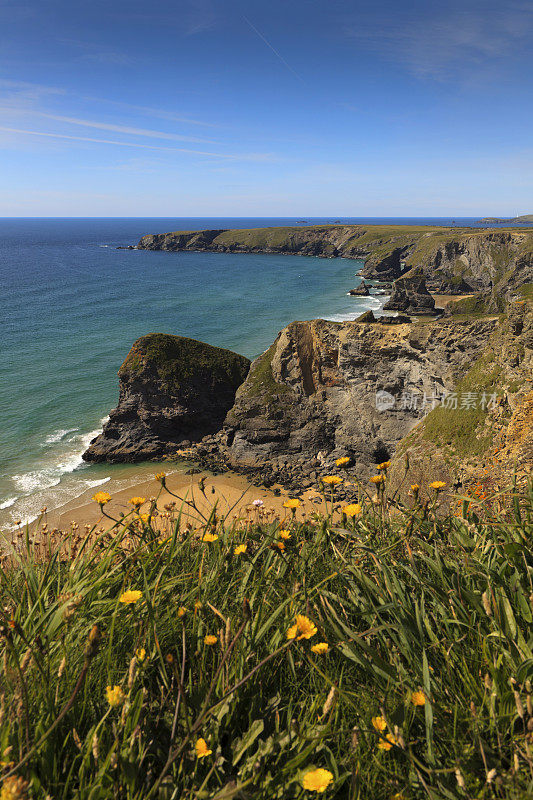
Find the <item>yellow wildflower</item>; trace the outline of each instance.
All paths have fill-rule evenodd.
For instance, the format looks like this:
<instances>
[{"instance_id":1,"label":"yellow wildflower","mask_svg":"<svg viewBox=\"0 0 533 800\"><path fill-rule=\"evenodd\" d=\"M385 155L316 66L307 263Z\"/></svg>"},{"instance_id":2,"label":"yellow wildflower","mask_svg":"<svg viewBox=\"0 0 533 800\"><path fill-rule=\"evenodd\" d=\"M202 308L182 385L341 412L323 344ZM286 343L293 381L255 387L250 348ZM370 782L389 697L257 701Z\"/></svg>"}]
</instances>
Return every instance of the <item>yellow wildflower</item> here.
<instances>
[{"instance_id":1,"label":"yellow wildflower","mask_svg":"<svg viewBox=\"0 0 533 800\"><path fill-rule=\"evenodd\" d=\"M430 487L438 491L439 491L446 487L446 483L442 481L434 481L430 483Z\"/></svg>"},{"instance_id":2,"label":"yellow wildflower","mask_svg":"<svg viewBox=\"0 0 533 800\"><path fill-rule=\"evenodd\" d=\"M317 654L324 654L328 652L329 648L329 644L325 642L321 642L316 644L311 647L311 651Z\"/></svg>"},{"instance_id":3,"label":"yellow wildflower","mask_svg":"<svg viewBox=\"0 0 533 800\"><path fill-rule=\"evenodd\" d=\"M203 608L203 604L202 601L198 600L194 603L195 610L200 610Z\"/></svg>"},{"instance_id":4,"label":"yellow wildflower","mask_svg":"<svg viewBox=\"0 0 533 800\"><path fill-rule=\"evenodd\" d=\"M297 638L297 640L305 639L309 639L317 633L317 629L313 622L306 616L300 614L297 615L295 624L288 629L287 634L287 639L292 639Z\"/></svg>"},{"instance_id":5,"label":"yellow wildflower","mask_svg":"<svg viewBox=\"0 0 533 800\"><path fill-rule=\"evenodd\" d=\"M0 800L26 800L28 797L27 791L29 786L28 782L19 776L12 775L5 778L0 791Z\"/></svg>"},{"instance_id":6,"label":"yellow wildflower","mask_svg":"<svg viewBox=\"0 0 533 800\"><path fill-rule=\"evenodd\" d=\"M138 590L129 590L121 594L119 601L120 602L127 605L134 604L142 597L142 592Z\"/></svg>"},{"instance_id":7,"label":"yellow wildflower","mask_svg":"<svg viewBox=\"0 0 533 800\"><path fill-rule=\"evenodd\" d=\"M98 492L92 496L92 500L102 506L106 504L110 501L111 497L110 493L104 492Z\"/></svg>"},{"instance_id":8,"label":"yellow wildflower","mask_svg":"<svg viewBox=\"0 0 533 800\"><path fill-rule=\"evenodd\" d=\"M357 503L353 504L350 504L342 508L342 513L349 517L353 517L361 514L362 510L361 505Z\"/></svg>"},{"instance_id":9,"label":"yellow wildflower","mask_svg":"<svg viewBox=\"0 0 533 800\"><path fill-rule=\"evenodd\" d=\"M345 456L340 458L335 461L335 463L337 467L341 467L345 466L349 464L351 459L350 458Z\"/></svg>"},{"instance_id":10,"label":"yellow wildflower","mask_svg":"<svg viewBox=\"0 0 533 800\"><path fill-rule=\"evenodd\" d=\"M240 544L234 548L234 553L235 555L239 555L245 553L247 550L247 545L245 544Z\"/></svg>"},{"instance_id":11,"label":"yellow wildflower","mask_svg":"<svg viewBox=\"0 0 533 800\"><path fill-rule=\"evenodd\" d=\"M391 749L393 745L398 745L398 739L391 733L386 735L385 739L381 739L378 743L378 749L387 751Z\"/></svg>"},{"instance_id":12,"label":"yellow wildflower","mask_svg":"<svg viewBox=\"0 0 533 800\"><path fill-rule=\"evenodd\" d=\"M387 727L387 722L383 716L372 717L372 724L376 731L380 733L384 731Z\"/></svg>"},{"instance_id":13,"label":"yellow wildflower","mask_svg":"<svg viewBox=\"0 0 533 800\"><path fill-rule=\"evenodd\" d=\"M279 530L279 537L284 540L287 540L291 538L291 534L289 530L284 529L280 529L282 530Z\"/></svg>"},{"instance_id":14,"label":"yellow wildflower","mask_svg":"<svg viewBox=\"0 0 533 800\"><path fill-rule=\"evenodd\" d=\"M384 476L380 475L375 475L370 478L370 482L374 484L380 484L384 482Z\"/></svg>"},{"instance_id":15,"label":"yellow wildflower","mask_svg":"<svg viewBox=\"0 0 533 800\"><path fill-rule=\"evenodd\" d=\"M325 791L333 780L333 775L330 771L320 768L308 771L303 775L302 785L305 790L320 793Z\"/></svg>"},{"instance_id":16,"label":"yellow wildflower","mask_svg":"<svg viewBox=\"0 0 533 800\"><path fill-rule=\"evenodd\" d=\"M216 534L213 534L208 532L202 537L202 541L205 542L210 543L215 541L220 537Z\"/></svg>"},{"instance_id":17,"label":"yellow wildflower","mask_svg":"<svg viewBox=\"0 0 533 800\"><path fill-rule=\"evenodd\" d=\"M300 500L298 499L289 499L283 503L283 508L296 509L300 504Z\"/></svg>"},{"instance_id":18,"label":"yellow wildflower","mask_svg":"<svg viewBox=\"0 0 533 800\"><path fill-rule=\"evenodd\" d=\"M148 523L150 519L150 514L139 514L139 519L144 523Z\"/></svg>"},{"instance_id":19,"label":"yellow wildflower","mask_svg":"<svg viewBox=\"0 0 533 800\"><path fill-rule=\"evenodd\" d=\"M343 482L343 479L338 476L330 475L328 476L324 476L319 479L324 483L322 484L334 486L332 485L337 485Z\"/></svg>"},{"instance_id":20,"label":"yellow wildflower","mask_svg":"<svg viewBox=\"0 0 533 800\"><path fill-rule=\"evenodd\" d=\"M421 691L414 691L411 696L411 702L416 706L424 706L426 702L425 694Z\"/></svg>"},{"instance_id":21,"label":"yellow wildflower","mask_svg":"<svg viewBox=\"0 0 533 800\"><path fill-rule=\"evenodd\" d=\"M115 707L120 705L125 701L125 696L120 686L115 684L113 687L109 686L106 687L106 695L108 703L111 707Z\"/></svg>"},{"instance_id":22,"label":"yellow wildflower","mask_svg":"<svg viewBox=\"0 0 533 800\"><path fill-rule=\"evenodd\" d=\"M143 497L132 497L128 502L136 508L138 508L141 506L145 503L145 498Z\"/></svg>"},{"instance_id":23,"label":"yellow wildflower","mask_svg":"<svg viewBox=\"0 0 533 800\"><path fill-rule=\"evenodd\" d=\"M377 465L378 470L382 470L386 471L390 466L391 462L390 460L381 463Z\"/></svg>"},{"instance_id":24,"label":"yellow wildflower","mask_svg":"<svg viewBox=\"0 0 533 800\"><path fill-rule=\"evenodd\" d=\"M145 659L146 655L146 651L145 648L141 647L134 652L138 661L142 663Z\"/></svg>"},{"instance_id":25,"label":"yellow wildflower","mask_svg":"<svg viewBox=\"0 0 533 800\"><path fill-rule=\"evenodd\" d=\"M411 492L416 495L419 492L420 488L419 484L415 483L410 486Z\"/></svg>"},{"instance_id":26,"label":"yellow wildflower","mask_svg":"<svg viewBox=\"0 0 533 800\"><path fill-rule=\"evenodd\" d=\"M207 646L211 646L217 643L217 636L213 635L206 635L204 638L204 642Z\"/></svg>"},{"instance_id":27,"label":"yellow wildflower","mask_svg":"<svg viewBox=\"0 0 533 800\"><path fill-rule=\"evenodd\" d=\"M155 480L163 484L164 484L166 477L167 476L165 472L162 472L155 474Z\"/></svg>"},{"instance_id":28,"label":"yellow wildflower","mask_svg":"<svg viewBox=\"0 0 533 800\"><path fill-rule=\"evenodd\" d=\"M187 610L186 607L182 606L181 605L178 609L177 614L178 618L182 618L186 614Z\"/></svg>"},{"instance_id":29,"label":"yellow wildflower","mask_svg":"<svg viewBox=\"0 0 533 800\"><path fill-rule=\"evenodd\" d=\"M196 756L200 759L205 757L211 754L212 750L208 748L205 739L199 738L196 742L195 746Z\"/></svg>"},{"instance_id":30,"label":"yellow wildflower","mask_svg":"<svg viewBox=\"0 0 533 800\"><path fill-rule=\"evenodd\" d=\"M279 549L280 551L284 551L285 550L285 546L284 542L277 542L276 544L275 542L275 547Z\"/></svg>"}]
</instances>

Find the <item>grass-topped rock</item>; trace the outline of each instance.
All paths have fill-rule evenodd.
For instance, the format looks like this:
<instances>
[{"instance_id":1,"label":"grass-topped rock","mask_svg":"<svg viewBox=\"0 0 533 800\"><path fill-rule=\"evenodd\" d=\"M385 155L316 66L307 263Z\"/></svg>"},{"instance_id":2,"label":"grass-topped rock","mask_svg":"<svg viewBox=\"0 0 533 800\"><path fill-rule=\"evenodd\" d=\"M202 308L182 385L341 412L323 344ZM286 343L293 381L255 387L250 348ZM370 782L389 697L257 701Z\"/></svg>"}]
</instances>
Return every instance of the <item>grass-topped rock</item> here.
<instances>
[{"instance_id":1,"label":"grass-topped rock","mask_svg":"<svg viewBox=\"0 0 533 800\"><path fill-rule=\"evenodd\" d=\"M93 441L83 457L88 461L138 461L172 454L184 440L195 441L219 429L228 410L232 407L237 389L245 379L249 369L250 361L241 355L188 338L157 333L139 338L133 345L119 371L120 393L118 406L111 413L102 433Z\"/></svg>"}]
</instances>

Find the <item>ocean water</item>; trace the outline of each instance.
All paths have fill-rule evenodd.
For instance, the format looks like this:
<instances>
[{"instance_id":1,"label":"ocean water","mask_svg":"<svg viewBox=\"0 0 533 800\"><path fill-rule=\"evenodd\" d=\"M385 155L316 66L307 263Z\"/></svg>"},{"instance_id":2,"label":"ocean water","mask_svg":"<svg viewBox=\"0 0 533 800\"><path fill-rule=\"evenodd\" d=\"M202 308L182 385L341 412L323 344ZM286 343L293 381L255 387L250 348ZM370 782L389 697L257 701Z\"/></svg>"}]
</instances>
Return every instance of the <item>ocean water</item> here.
<instances>
[{"instance_id":1,"label":"ocean water","mask_svg":"<svg viewBox=\"0 0 533 800\"><path fill-rule=\"evenodd\" d=\"M164 332L192 337L254 357L269 346L280 329L292 320L319 317L340 320L353 318L368 308L379 309L383 299L347 297L347 291L359 282L355 275L362 265L362 261L267 255L156 252L117 250L118 246L134 245L144 233L211 228L239 228L297 224L297 219L64 218L0 219L0 275L4 310L0 324L1 369L0 394L0 526L34 518L43 504L55 509L92 488L113 481L133 481L136 468L129 466L85 465L80 456L118 398L117 371L135 339L149 332ZM341 218L342 222L463 225L476 223L473 219L384 219ZM334 218L308 219L308 223L334 222Z\"/></svg>"}]
</instances>

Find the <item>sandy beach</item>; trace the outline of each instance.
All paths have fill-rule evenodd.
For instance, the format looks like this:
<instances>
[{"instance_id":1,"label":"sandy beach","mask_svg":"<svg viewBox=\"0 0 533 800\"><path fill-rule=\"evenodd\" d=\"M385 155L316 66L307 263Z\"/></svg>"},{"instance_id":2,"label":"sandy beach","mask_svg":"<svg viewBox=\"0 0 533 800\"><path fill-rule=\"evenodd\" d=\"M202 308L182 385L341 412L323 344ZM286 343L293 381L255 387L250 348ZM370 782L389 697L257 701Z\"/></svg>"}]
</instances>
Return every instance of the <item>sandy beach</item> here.
<instances>
[{"instance_id":1,"label":"sandy beach","mask_svg":"<svg viewBox=\"0 0 533 800\"><path fill-rule=\"evenodd\" d=\"M131 497L144 497L146 501L140 512L148 511L150 499L157 499L157 512L165 514L165 506L175 502L174 513L181 507L183 522L201 523L203 515L208 517L216 502L218 515L227 517L229 522L239 518L244 520L251 515L282 519L290 517L292 512L282 506L289 496L287 491L278 486L279 493L252 485L245 477L230 472L215 476L206 472L191 475L178 472L167 475L164 488L153 476L111 494L111 499L105 507L106 514L116 520L132 512ZM35 528L46 522L49 529L55 528L67 532L74 526L91 526L108 527L112 525L111 521L102 516L99 505L91 500L92 491L55 511L47 512L34 522ZM323 507L323 499L317 492L310 490L302 495L302 505L296 510L297 518L302 520ZM185 501L194 503L198 511L193 510Z\"/></svg>"}]
</instances>

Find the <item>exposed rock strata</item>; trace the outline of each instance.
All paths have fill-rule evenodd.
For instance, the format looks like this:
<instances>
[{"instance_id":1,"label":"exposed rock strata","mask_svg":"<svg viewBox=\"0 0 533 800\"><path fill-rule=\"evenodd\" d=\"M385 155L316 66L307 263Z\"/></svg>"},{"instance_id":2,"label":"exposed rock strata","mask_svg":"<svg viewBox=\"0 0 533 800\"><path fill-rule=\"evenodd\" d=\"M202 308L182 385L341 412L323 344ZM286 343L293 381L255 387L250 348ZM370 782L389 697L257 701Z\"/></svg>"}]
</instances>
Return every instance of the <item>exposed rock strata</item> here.
<instances>
[{"instance_id":1,"label":"exposed rock strata","mask_svg":"<svg viewBox=\"0 0 533 800\"><path fill-rule=\"evenodd\" d=\"M450 322L392 326L369 323L338 323L316 320L292 323L283 330L269 350L252 364L248 377L237 393L234 405L227 416L221 441L228 461L235 468L256 468L288 459L308 461L322 451L332 457L349 454L363 473L378 461L387 459L399 442L428 411L421 403L451 388L483 349L496 322L486 321L463 323ZM395 401L390 408L376 408L377 392L387 392ZM417 396L417 408L412 399Z\"/></svg>"},{"instance_id":2,"label":"exposed rock strata","mask_svg":"<svg viewBox=\"0 0 533 800\"><path fill-rule=\"evenodd\" d=\"M505 317L498 320L483 350L454 386L454 393L446 403L430 412L399 446L392 463L391 477L394 484L427 483L428 477L445 481L448 487L480 486L492 493L510 485L515 478L521 485L533 472L533 309L525 301L510 305Z\"/></svg>"},{"instance_id":3,"label":"exposed rock strata","mask_svg":"<svg viewBox=\"0 0 533 800\"><path fill-rule=\"evenodd\" d=\"M87 461L125 462L157 458L174 453L183 441L199 441L203 436L219 431L226 414L233 404L236 390L246 377L251 362L243 356L190 339L164 334L150 334L136 340L119 371L120 392L118 406L112 411L102 433L92 441L83 458Z\"/></svg>"}]
</instances>

